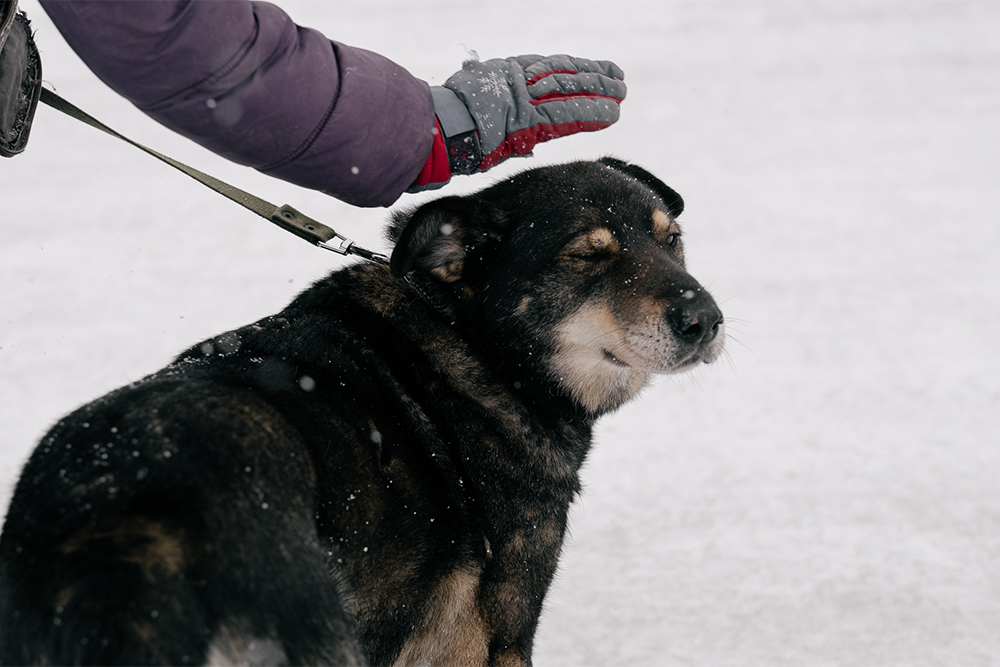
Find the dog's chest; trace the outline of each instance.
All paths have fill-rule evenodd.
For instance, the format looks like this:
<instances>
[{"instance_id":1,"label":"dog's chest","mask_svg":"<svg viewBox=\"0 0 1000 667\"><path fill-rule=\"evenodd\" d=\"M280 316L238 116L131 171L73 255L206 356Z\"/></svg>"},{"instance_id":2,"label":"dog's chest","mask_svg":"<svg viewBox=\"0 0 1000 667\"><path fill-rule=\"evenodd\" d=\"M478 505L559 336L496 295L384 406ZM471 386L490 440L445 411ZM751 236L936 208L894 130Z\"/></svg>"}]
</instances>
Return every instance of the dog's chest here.
<instances>
[{"instance_id":1,"label":"dog's chest","mask_svg":"<svg viewBox=\"0 0 1000 667\"><path fill-rule=\"evenodd\" d=\"M523 664L522 656L516 651L514 639L535 626L563 539L566 512L558 511L555 516L540 520L538 510L534 509L513 522L535 521L523 530L511 531L492 540L483 537L484 556L456 560L450 571L431 582L417 583L411 589L414 594L407 602L382 600L383 606L358 619L364 636L364 624L378 624L400 610L392 605L412 605L420 611L412 617L394 663L398 665L443 664L469 665L480 664ZM386 584L384 580L377 584L384 592ZM383 568L392 567L392 563L384 563Z\"/></svg>"},{"instance_id":2,"label":"dog's chest","mask_svg":"<svg viewBox=\"0 0 1000 667\"><path fill-rule=\"evenodd\" d=\"M523 637L531 637L562 545L569 505L578 488L578 471L590 441L590 424L540 412L521 392L500 382L457 345L444 352L436 348L442 336L436 336L416 356L379 379L380 401L360 402L350 386L328 401L327 419L310 430L318 478L318 526L334 575L345 580L362 645L373 664L496 664L508 646L511 665L523 661ZM422 362L424 353L441 372L431 373Z\"/></svg>"},{"instance_id":3,"label":"dog's chest","mask_svg":"<svg viewBox=\"0 0 1000 667\"><path fill-rule=\"evenodd\" d=\"M396 665L433 664L475 665L487 663L490 633L479 610L477 601L482 571L470 565L458 569L440 580L429 594L427 609L420 622L406 640L395 662Z\"/></svg>"},{"instance_id":4,"label":"dog's chest","mask_svg":"<svg viewBox=\"0 0 1000 667\"><path fill-rule=\"evenodd\" d=\"M576 484L575 472L558 484L543 481L548 475L523 458L519 466L512 460L487 456L459 468L427 466L421 458L383 451L377 484L355 489L337 507L330 524L338 527L325 538L353 586L353 604L360 636L372 662L403 664L487 664L504 645L515 646L514 638L535 626L562 545L568 509ZM548 466L565 472L573 466ZM389 447L391 439L388 429L384 446ZM511 653L512 664L519 664L518 656ZM495 443L491 450L504 449Z\"/></svg>"}]
</instances>

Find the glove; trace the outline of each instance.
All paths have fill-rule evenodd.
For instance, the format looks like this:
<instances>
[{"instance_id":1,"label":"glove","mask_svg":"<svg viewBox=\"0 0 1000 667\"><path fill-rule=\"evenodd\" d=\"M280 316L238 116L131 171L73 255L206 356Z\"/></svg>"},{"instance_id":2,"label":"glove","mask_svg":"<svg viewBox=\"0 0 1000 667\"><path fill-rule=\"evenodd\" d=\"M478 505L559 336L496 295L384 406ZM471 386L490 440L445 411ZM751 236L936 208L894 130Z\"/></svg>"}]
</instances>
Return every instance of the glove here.
<instances>
[{"instance_id":1,"label":"glove","mask_svg":"<svg viewBox=\"0 0 1000 667\"><path fill-rule=\"evenodd\" d=\"M468 174L486 170L514 155L529 155L536 144L578 132L601 130L618 120L619 105L626 95L623 71L612 62L591 60L561 55L551 56L525 55L513 58L465 62L461 71L449 78L442 87L431 87L437 123L432 154L410 192L442 187L453 174Z\"/></svg>"},{"instance_id":2,"label":"glove","mask_svg":"<svg viewBox=\"0 0 1000 667\"><path fill-rule=\"evenodd\" d=\"M24 13L16 11L16 0L0 0L0 156L11 157L23 151L27 141L32 119L41 93L41 61L31 33L29 23Z\"/></svg>"}]
</instances>

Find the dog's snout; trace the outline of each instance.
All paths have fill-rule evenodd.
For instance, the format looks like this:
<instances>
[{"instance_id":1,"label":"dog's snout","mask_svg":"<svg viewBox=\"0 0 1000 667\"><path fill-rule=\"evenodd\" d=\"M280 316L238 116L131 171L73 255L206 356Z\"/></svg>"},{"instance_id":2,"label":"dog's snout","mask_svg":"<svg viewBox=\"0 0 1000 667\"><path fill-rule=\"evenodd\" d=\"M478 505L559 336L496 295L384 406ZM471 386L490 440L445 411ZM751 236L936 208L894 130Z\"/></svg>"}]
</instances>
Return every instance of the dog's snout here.
<instances>
[{"instance_id":1,"label":"dog's snout","mask_svg":"<svg viewBox=\"0 0 1000 667\"><path fill-rule=\"evenodd\" d=\"M682 341L695 345L712 341L718 334L723 321L723 315L712 298L703 290L686 290L678 301L666 313L667 319L672 328Z\"/></svg>"}]
</instances>

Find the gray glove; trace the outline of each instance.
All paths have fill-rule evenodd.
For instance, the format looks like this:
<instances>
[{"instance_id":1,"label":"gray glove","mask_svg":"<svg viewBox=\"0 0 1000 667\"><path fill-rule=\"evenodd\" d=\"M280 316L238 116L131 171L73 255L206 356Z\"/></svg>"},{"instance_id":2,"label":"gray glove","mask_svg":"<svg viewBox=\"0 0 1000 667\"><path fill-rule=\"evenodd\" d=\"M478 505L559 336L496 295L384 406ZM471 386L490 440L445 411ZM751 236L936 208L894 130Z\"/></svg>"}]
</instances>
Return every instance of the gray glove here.
<instances>
[{"instance_id":1,"label":"gray glove","mask_svg":"<svg viewBox=\"0 0 1000 667\"><path fill-rule=\"evenodd\" d=\"M32 120L41 91L41 63L38 52L33 40L28 20L23 12L18 13L16 0L0 0L0 156L11 157L23 151L27 141Z\"/></svg>"},{"instance_id":2,"label":"gray glove","mask_svg":"<svg viewBox=\"0 0 1000 667\"><path fill-rule=\"evenodd\" d=\"M626 95L623 72L615 63L558 55L553 56L524 55L512 58L465 62L461 71L450 77L442 87L431 87L436 114L447 152L447 162L432 153L432 159L447 165L416 184L411 190L426 189L441 185L452 175L484 171L513 155L528 155L537 143L579 132L600 130L618 120L620 103ZM440 143L436 142L435 153L440 150Z\"/></svg>"}]
</instances>

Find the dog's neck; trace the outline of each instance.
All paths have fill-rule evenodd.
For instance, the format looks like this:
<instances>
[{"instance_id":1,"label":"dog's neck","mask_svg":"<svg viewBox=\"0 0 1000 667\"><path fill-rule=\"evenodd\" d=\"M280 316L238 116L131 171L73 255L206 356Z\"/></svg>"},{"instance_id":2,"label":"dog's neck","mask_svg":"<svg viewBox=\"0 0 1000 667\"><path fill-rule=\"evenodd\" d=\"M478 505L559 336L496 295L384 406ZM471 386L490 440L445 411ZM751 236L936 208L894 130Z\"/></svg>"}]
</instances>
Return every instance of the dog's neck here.
<instances>
[{"instance_id":1,"label":"dog's neck","mask_svg":"<svg viewBox=\"0 0 1000 667\"><path fill-rule=\"evenodd\" d=\"M446 302L434 285L433 280L424 274L415 272L406 276L406 280L409 287L417 296L427 304L434 313L450 324L454 326L454 314L453 310Z\"/></svg>"}]
</instances>

